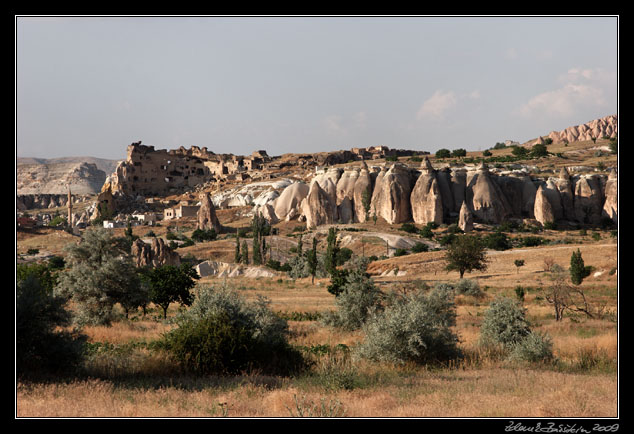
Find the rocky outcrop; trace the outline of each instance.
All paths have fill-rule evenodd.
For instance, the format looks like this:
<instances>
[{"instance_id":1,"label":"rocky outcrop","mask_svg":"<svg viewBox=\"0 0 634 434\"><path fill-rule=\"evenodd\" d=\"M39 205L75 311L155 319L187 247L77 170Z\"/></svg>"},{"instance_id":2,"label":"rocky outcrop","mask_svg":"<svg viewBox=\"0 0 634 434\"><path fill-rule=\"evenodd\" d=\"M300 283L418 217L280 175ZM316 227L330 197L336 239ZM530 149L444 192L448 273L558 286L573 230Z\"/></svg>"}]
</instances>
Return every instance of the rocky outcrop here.
<instances>
[{"instance_id":1,"label":"rocky outcrop","mask_svg":"<svg viewBox=\"0 0 634 434\"><path fill-rule=\"evenodd\" d=\"M106 178L106 172L98 168L96 164L82 161L69 161L45 160L21 159L22 163L17 164L16 185L18 195L32 194L37 195L48 194L52 195L65 194L69 185L74 194L83 195L95 194L99 192Z\"/></svg>"},{"instance_id":2,"label":"rocky outcrop","mask_svg":"<svg viewBox=\"0 0 634 434\"><path fill-rule=\"evenodd\" d=\"M357 222L365 222L367 218L371 215L371 208L370 208L373 189L373 181L367 165L364 160L354 184L353 193L354 221Z\"/></svg>"},{"instance_id":3,"label":"rocky outcrop","mask_svg":"<svg viewBox=\"0 0 634 434\"><path fill-rule=\"evenodd\" d=\"M617 135L618 123L617 115L612 115L597 119L584 124L570 127L558 132L554 131L549 134L548 138L552 139L553 143L559 143L579 141L584 141L606 137L613 138ZM544 139L540 137L541 141L544 144ZM532 144L538 143L535 140Z\"/></svg>"},{"instance_id":4,"label":"rocky outcrop","mask_svg":"<svg viewBox=\"0 0 634 434\"><path fill-rule=\"evenodd\" d=\"M219 221L216 215L215 208L211 199L209 193L203 193L201 199L201 204L197 212L197 229L205 230L209 230L213 229L217 233L222 232L222 226Z\"/></svg>"},{"instance_id":5,"label":"rocky outcrop","mask_svg":"<svg viewBox=\"0 0 634 434\"><path fill-rule=\"evenodd\" d=\"M601 219L603 200L601 189L600 180L594 175L588 176L582 175L575 180L573 189L574 193L574 209L576 220L581 223L595 225L600 223Z\"/></svg>"},{"instance_id":6,"label":"rocky outcrop","mask_svg":"<svg viewBox=\"0 0 634 434\"><path fill-rule=\"evenodd\" d=\"M431 222L439 224L443 224L443 203L436 177L436 173L427 157L425 157L421 166L421 174L418 178L410 196L411 200L412 217L415 223L420 224L426 224Z\"/></svg>"},{"instance_id":7,"label":"rocky outcrop","mask_svg":"<svg viewBox=\"0 0 634 434\"><path fill-rule=\"evenodd\" d=\"M466 233L472 231L474 227L473 223L473 216L469 210L464 200L460 209L458 225L461 230Z\"/></svg>"},{"instance_id":8,"label":"rocky outcrop","mask_svg":"<svg viewBox=\"0 0 634 434\"><path fill-rule=\"evenodd\" d=\"M306 224L307 228L311 229L320 225L336 223L338 215L336 204L332 196L322 189L319 182L313 182L311 186L308 194L302 203L302 213L306 219Z\"/></svg>"},{"instance_id":9,"label":"rocky outcrop","mask_svg":"<svg viewBox=\"0 0 634 434\"><path fill-rule=\"evenodd\" d=\"M376 213L377 217L381 217L391 224L396 224L406 222L411 220L411 208L410 204L411 184L411 177L409 171L403 166L399 164L393 164L388 171L383 167L377 177L371 203L371 209L370 213Z\"/></svg>"},{"instance_id":10,"label":"rocky outcrop","mask_svg":"<svg viewBox=\"0 0 634 434\"><path fill-rule=\"evenodd\" d=\"M302 182L296 182L286 187L275 201L272 203L276 217L280 220L290 220L297 217L301 214L301 202L305 199L309 192L309 186Z\"/></svg>"},{"instance_id":11,"label":"rocky outcrop","mask_svg":"<svg viewBox=\"0 0 634 434\"><path fill-rule=\"evenodd\" d=\"M554 223L555 219L554 212L544 188L540 186L536 194L534 202L534 218L543 225L550 223Z\"/></svg>"},{"instance_id":12,"label":"rocky outcrop","mask_svg":"<svg viewBox=\"0 0 634 434\"><path fill-rule=\"evenodd\" d=\"M467 204L476 218L483 222L497 224L501 223L513 214L506 198L490 173L487 166L483 163L472 177L467 187Z\"/></svg>"},{"instance_id":13,"label":"rocky outcrop","mask_svg":"<svg viewBox=\"0 0 634 434\"><path fill-rule=\"evenodd\" d=\"M149 245L140 239L138 239L133 242L131 251L136 267L157 267L165 265L180 265L180 256L169 247L162 238L153 238Z\"/></svg>"},{"instance_id":14,"label":"rocky outcrop","mask_svg":"<svg viewBox=\"0 0 634 434\"><path fill-rule=\"evenodd\" d=\"M605 201L602 210L602 217L611 219L614 223L618 223L618 214L617 210L618 206L618 182L616 170L612 170L609 175L605 187Z\"/></svg>"}]
</instances>

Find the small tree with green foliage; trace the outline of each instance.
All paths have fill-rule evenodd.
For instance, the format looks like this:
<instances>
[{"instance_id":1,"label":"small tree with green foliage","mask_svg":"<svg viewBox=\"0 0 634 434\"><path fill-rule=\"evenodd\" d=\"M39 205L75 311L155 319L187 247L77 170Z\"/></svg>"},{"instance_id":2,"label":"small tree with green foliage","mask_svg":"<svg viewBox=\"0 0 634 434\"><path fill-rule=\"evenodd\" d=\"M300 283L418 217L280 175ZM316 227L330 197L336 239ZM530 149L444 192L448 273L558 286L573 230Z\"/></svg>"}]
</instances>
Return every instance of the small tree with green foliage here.
<instances>
[{"instance_id":1,"label":"small tree with green foliage","mask_svg":"<svg viewBox=\"0 0 634 434\"><path fill-rule=\"evenodd\" d=\"M578 248L577 251L572 253L570 263L570 276L572 283L576 285L580 285L585 277L589 274L587 269L586 269L582 255Z\"/></svg>"},{"instance_id":2,"label":"small tree with green foliage","mask_svg":"<svg viewBox=\"0 0 634 434\"><path fill-rule=\"evenodd\" d=\"M197 273L190 264L184 264L179 266L169 265L165 265L154 268L147 268L142 271L143 278L148 287L148 292L149 300L163 309L163 318L167 319L167 311L171 303L177 303L188 306L192 303L193 297L190 291L195 285L195 280L200 278Z\"/></svg>"},{"instance_id":3,"label":"small tree with green foliage","mask_svg":"<svg viewBox=\"0 0 634 434\"><path fill-rule=\"evenodd\" d=\"M116 239L112 237L110 231L102 228L94 228L85 232L78 244L70 244L66 246L68 268L58 274L58 282L55 289L57 294L72 300L76 305L74 322L78 324L109 325L113 318L114 313L113 308L115 304L130 297L131 293L139 291L140 286L139 277L129 253Z\"/></svg>"},{"instance_id":4,"label":"small tree with green foliage","mask_svg":"<svg viewBox=\"0 0 634 434\"><path fill-rule=\"evenodd\" d=\"M55 295L51 289L42 286L36 275L31 274L17 278L16 285L15 312L15 366L17 377L22 377L41 374L68 372L78 367L83 359L83 353L86 337L76 331L68 331L64 328L71 324L72 314L65 308L66 298Z\"/></svg>"},{"instance_id":5,"label":"small tree with green foliage","mask_svg":"<svg viewBox=\"0 0 634 434\"><path fill-rule=\"evenodd\" d=\"M307 254L307 258L309 271L311 276L311 283L314 284L314 280L316 275L318 266L317 247L317 238L313 237L311 250Z\"/></svg>"},{"instance_id":6,"label":"small tree with green foliage","mask_svg":"<svg viewBox=\"0 0 634 434\"><path fill-rule=\"evenodd\" d=\"M487 261L484 243L476 235L463 235L455 237L453 241L448 246L445 258L447 262L446 271L459 271L461 280L466 272L470 272L474 270L483 271L487 269Z\"/></svg>"}]
</instances>

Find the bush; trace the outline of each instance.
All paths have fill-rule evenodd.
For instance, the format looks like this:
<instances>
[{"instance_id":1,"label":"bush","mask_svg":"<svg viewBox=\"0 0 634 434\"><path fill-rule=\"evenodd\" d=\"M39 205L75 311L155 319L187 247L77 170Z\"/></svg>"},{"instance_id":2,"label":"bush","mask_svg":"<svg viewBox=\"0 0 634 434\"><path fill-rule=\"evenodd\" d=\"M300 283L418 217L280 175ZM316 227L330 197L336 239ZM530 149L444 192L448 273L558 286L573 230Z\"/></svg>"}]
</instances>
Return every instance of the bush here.
<instances>
[{"instance_id":1,"label":"bush","mask_svg":"<svg viewBox=\"0 0 634 434\"><path fill-rule=\"evenodd\" d=\"M451 329L456 323L456 314L452 291L438 287L428 293L416 292L398 298L382 312L372 315L363 327L366 337L365 341L358 347L358 355L373 360L402 364L408 362L423 364L444 362L462 357L457 345L458 339Z\"/></svg>"},{"instance_id":2,"label":"bush","mask_svg":"<svg viewBox=\"0 0 634 434\"><path fill-rule=\"evenodd\" d=\"M507 250L512 248L511 242L505 234L501 232L496 232L485 237L484 238L484 242L487 248L500 251Z\"/></svg>"},{"instance_id":3,"label":"bush","mask_svg":"<svg viewBox=\"0 0 634 434\"><path fill-rule=\"evenodd\" d=\"M60 330L57 328L69 325L71 321L71 315L64 307L66 300L61 297L54 296L51 292L42 287L36 277L28 276L24 280L18 279L16 286L16 321L15 325L16 349L15 357L17 375L21 377L35 374L68 372L78 367L83 359L83 351L86 339L84 335Z\"/></svg>"},{"instance_id":4,"label":"bush","mask_svg":"<svg viewBox=\"0 0 634 434\"><path fill-rule=\"evenodd\" d=\"M400 229L402 231L409 233L416 233L418 230L414 224L412 223L403 223Z\"/></svg>"},{"instance_id":5,"label":"bush","mask_svg":"<svg viewBox=\"0 0 634 434\"><path fill-rule=\"evenodd\" d=\"M429 247L424 243L418 242L412 247L411 251L414 253L426 252L429 251Z\"/></svg>"},{"instance_id":6,"label":"bush","mask_svg":"<svg viewBox=\"0 0 634 434\"><path fill-rule=\"evenodd\" d=\"M373 280L366 273L368 261L366 258L355 258L350 270L346 270L345 283L341 286L341 291L337 296L335 303L337 310L324 316L323 322L328 325L348 330L352 330L359 329L366 320L370 314L380 307L381 294L380 290L376 287Z\"/></svg>"},{"instance_id":7,"label":"bush","mask_svg":"<svg viewBox=\"0 0 634 434\"><path fill-rule=\"evenodd\" d=\"M529 334L519 341L510 345L510 350L509 359L513 361L522 361L531 363L548 362L554 360L554 355L552 350L553 346L551 338L547 335L531 331Z\"/></svg>"},{"instance_id":8,"label":"bush","mask_svg":"<svg viewBox=\"0 0 634 434\"><path fill-rule=\"evenodd\" d=\"M303 365L301 354L287 343L288 325L286 321L278 317L269 309L267 299L259 298L254 302L248 302L232 289L223 286L216 289L209 287L201 287L197 297L189 310L178 315L175 320L178 327L164 335L162 343L167 350L188 369L203 373L232 373L255 369L269 373L286 374L300 369Z\"/></svg>"},{"instance_id":9,"label":"bush","mask_svg":"<svg viewBox=\"0 0 634 434\"><path fill-rule=\"evenodd\" d=\"M481 328L481 343L486 345L491 344L495 345L500 344L506 347L517 343L530 334L530 326L525 317L525 310L519 303L512 299L505 297L497 297L490 305L486 312Z\"/></svg>"},{"instance_id":10,"label":"bush","mask_svg":"<svg viewBox=\"0 0 634 434\"><path fill-rule=\"evenodd\" d=\"M461 294L467 295L475 297L482 297L483 293L480 288L478 283L476 280L466 279L461 279L456 283L455 288L456 293Z\"/></svg>"},{"instance_id":11,"label":"bush","mask_svg":"<svg viewBox=\"0 0 634 434\"><path fill-rule=\"evenodd\" d=\"M217 235L216 231L213 228L208 230L197 229L192 233L191 238L194 242L212 241L216 239Z\"/></svg>"}]
</instances>

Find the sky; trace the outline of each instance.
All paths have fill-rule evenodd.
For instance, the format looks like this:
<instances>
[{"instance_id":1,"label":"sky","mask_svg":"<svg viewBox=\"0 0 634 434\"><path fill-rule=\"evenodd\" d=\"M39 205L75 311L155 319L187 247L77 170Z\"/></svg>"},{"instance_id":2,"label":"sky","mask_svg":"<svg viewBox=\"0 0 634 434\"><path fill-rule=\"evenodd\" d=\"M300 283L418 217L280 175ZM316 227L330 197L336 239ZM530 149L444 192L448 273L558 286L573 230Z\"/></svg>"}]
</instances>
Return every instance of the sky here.
<instances>
[{"instance_id":1,"label":"sky","mask_svg":"<svg viewBox=\"0 0 634 434\"><path fill-rule=\"evenodd\" d=\"M318 152L378 145L431 152L441 149L485 150L504 140L525 141L618 112L618 18L614 16L575 17L493 16L434 17L304 16L253 17L15 16L15 156L47 158L82 156L124 160L128 144L139 141L163 150L196 145L214 152L246 155L263 148L271 155L293 152Z\"/></svg>"}]
</instances>

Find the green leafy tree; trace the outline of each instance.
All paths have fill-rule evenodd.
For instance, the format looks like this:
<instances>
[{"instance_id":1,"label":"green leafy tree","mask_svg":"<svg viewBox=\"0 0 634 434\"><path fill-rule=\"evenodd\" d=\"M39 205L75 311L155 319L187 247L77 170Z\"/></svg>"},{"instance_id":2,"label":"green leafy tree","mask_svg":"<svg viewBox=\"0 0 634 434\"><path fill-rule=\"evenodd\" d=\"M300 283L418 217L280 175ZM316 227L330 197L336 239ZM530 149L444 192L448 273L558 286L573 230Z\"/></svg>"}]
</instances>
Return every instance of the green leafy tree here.
<instances>
[{"instance_id":1,"label":"green leafy tree","mask_svg":"<svg viewBox=\"0 0 634 434\"><path fill-rule=\"evenodd\" d=\"M249 258L248 245L246 241L243 241L242 243L241 254L241 262L245 264L245 265L249 265Z\"/></svg>"},{"instance_id":2,"label":"green leafy tree","mask_svg":"<svg viewBox=\"0 0 634 434\"><path fill-rule=\"evenodd\" d=\"M195 285L195 280L200 278L197 273L190 264L183 263L179 266L169 265L165 265L154 268L147 268L142 271L143 278L148 287L148 295L150 301L163 309L163 318L167 318L167 311L171 303L179 303L183 305L189 306L194 299L190 291Z\"/></svg>"},{"instance_id":3,"label":"green leafy tree","mask_svg":"<svg viewBox=\"0 0 634 434\"><path fill-rule=\"evenodd\" d=\"M369 221L369 214L371 203L371 198L372 194L370 188L367 189L362 192L362 205L365 212L365 219Z\"/></svg>"},{"instance_id":4,"label":"green leafy tree","mask_svg":"<svg viewBox=\"0 0 634 434\"><path fill-rule=\"evenodd\" d=\"M311 250L307 254L308 266L311 277L311 283L314 284L314 280L316 275L318 266L317 247L317 241L316 237L313 237Z\"/></svg>"},{"instance_id":5,"label":"green leafy tree","mask_svg":"<svg viewBox=\"0 0 634 434\"><path fill-rule=\"evenodd\" d=\"M570 275L572 283L576 285L580 285L585 277L587 277L587 273L583 258L581 253L578 248L577 251L572 253L570 263Z\"/></svg>"},{"instance_id":6,"label":"green leafy tree","mask_svg":"<svg viewBox=\"0 0 634 434\"><path fill-rule=\"evenodd\" d=\"M48 373L54 373L67 372L79 366L83 358L83 349L86 340L85 336L76 331L67 331L65 327L71 324L72 314L65 308L66 298L55 295L51 290L41 285L36 275L30 274L23 277L18 276L16 284L15 313L15 350L16 374L20 377Z\"/></svg>"},{"instance_id":7,"label":"green leafy tree","mask_svg":"<svg viewBox=\"0 0 634 434\"><path fill-rule=\"evenodd\" d=\"M447 271L459 271L461 280L466 272L470 272L474 270L483 271L487 269L487 261L484 243L476 235L463 235L461 236L456 236L452 243L448 245L447 251L445 257L448 264L446 268Z\"/></svg>"},{"instance_id":8,"label":"green leafy tree","mask_svg":"<svg viewBox=\"0 0 634 434\"><path fill-rule=\"evenodd\" d=\"M449 158L451 155L451 151L448 149L442 148L437 151L435 155L437 159L438 158Z\"/></svg>"},{"instance_id":9,"label":"green leafy tree","mask_svg":"<svg viewBox=\"0 0 634 434\"><path fill-rule=\"evenodd\" d=\"M545 157L549 155L549 153L545 144L535 144L531 149L530 153L530 157L532 158L536 158Z\"/></svg>"},{"instance_id":10,"label":"green leafy tree","mask_svg":"<svg viewBox=\"0 0 634 434\"><path fill-rule=\"evenodd\" d=\"M90 324L97 325L109 325L114 317L114 305L128 298L130 294L139 291L140 285L139 276L128 251L112 237L110 231L102 228L94 228L85 232L78 244L70 244L66 246L68 268L64 271L59 273L58 280L55 290L57 294L72 300L77 305L74 322L80 325Z\"/></svg>"},{"instance_id":11,"label":"green leafy tree","mask_svg":"<svg viewBox=\"0 0 634 434\"><path fill-rule=\"evenodd\" d=\"M235 249L234 262L236 263L240 263L242 258L240 247L241 247L240 238L238 234L236 236L236 244Z\"/></svg>"}]
</instances>

